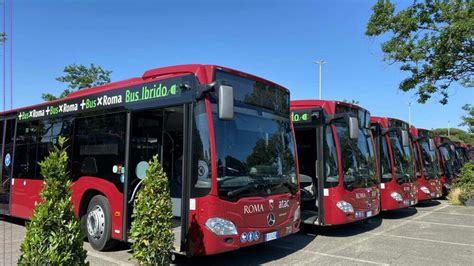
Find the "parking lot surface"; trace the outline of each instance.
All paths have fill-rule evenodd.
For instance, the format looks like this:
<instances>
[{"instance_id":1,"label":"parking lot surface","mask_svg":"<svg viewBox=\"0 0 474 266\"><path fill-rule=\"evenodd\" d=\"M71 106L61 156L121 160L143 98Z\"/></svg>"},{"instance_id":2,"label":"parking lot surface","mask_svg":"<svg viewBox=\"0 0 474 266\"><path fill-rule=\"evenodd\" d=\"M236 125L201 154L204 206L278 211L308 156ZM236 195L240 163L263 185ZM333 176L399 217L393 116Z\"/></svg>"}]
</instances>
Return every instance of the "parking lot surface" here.
<instances>
[{"instance_id":1,"label":"parking lot surface","mask_svg":"<svg viewBox=\"0 0 474 266\"><path fill-rule=\"evenodd\" d=\"M213 256L193 258L178 258L178 264L195 264L252 265L263 264L286 265L309 265L320 264L345 265L473 265L474 259L474 207L465 207L451 206L444 199L420 203L416 208L411 208L383 213L366 221L341 226L327 227L305 226L300 233L263 244L231 252ZM15 265L19 255L19 247L25 232L23 222L0 216L0 265ZM125 244L121 245L113 251L107 252L100 252L92 250L88 243L84 243L88 253L88 259L91 265L130 265L136 263L129 260L130 256L129 245Z\"/></svg>"}]
</instances>

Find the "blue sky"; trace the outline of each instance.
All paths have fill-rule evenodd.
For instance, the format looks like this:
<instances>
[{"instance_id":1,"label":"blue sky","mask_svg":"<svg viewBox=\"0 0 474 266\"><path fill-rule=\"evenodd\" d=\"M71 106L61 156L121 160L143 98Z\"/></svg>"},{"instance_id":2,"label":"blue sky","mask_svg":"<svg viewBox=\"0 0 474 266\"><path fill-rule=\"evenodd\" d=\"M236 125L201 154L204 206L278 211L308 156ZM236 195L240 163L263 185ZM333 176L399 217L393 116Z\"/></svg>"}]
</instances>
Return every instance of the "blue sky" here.
<instances>
[{"instance_id":1,"label":"blue sky","mask_svg":"<svg viewBox=\"0 0 474 266\"><path fill-rule=\"evenodd\" d=\"M190 63L205 63L222 65L254 74L273 81L291 89L292 99L317 98L318 78L318 69L313 60L321 58L328 62L323 68L323 99L355 99L374 115L395 117L408 120L407 102L413 102L412 121L415 126L424 128L447 127L449 119L453 127L459 125L462 113L461 106L467 103L474 104L474 90L455 85L450 90L450 101L446 107L439 104L436 96L425 105L417 104L413 93L398 92L398 82L407 76L394 65L388 65L381 60L380 39L369 38L364 35L365 27L375 1L349 0L329 1L305 1L301 0L273 1L254 0L152 1L99 1L85 0L51 1L15 0L14 8L14 108L39 103L43 92L59 93L66 87L54 79L62 74L63 67L72 63L83 64L97 64L113 71L112 80L116 81L141 75L146 70L163 66ZM395 1L403 5L411 2Z\"/></svg>"}]
</instances>

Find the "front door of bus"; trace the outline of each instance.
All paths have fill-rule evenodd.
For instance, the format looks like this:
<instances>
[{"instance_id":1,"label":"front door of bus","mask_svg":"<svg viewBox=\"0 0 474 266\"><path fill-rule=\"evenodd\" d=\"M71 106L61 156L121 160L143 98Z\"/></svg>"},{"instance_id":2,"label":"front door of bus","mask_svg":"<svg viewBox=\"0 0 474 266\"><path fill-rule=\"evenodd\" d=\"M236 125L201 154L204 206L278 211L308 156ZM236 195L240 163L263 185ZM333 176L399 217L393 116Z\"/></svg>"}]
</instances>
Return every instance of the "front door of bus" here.
<instances>
[{"instance_id":1,"label":"front door of bus","mask_svg":"<svg viewBox=\"0 0 474 266\"><path fill-rule=\"evenodd\" d=\"M0 177L0 214L9 214L10 190L12 169L13 159L13 144L15 129L15 119L8 119L10 120L0 121L1 124L0 129L0 152L2 160L0 164L1 168Z\"/></svg>"},{"instance_id":2,"label":"front door of bus","mask_svg":"<svg viewBox=\"0 0 474 266\"><path fill-rule=\"evenodd\" d=\"M171 197L172 198L173 226L173 231L175 235L175 250L180 251L181 246L182 214L183 174L184 142L184 106L171 107L142 111L132 113L130 133L131 133L129 167L129 198L133 198L139 188L139 184L148 166L148 162L155 156L157 156L168 178ZM130 205L130 210L134 205Z\"/></svg>"}]
</instances>

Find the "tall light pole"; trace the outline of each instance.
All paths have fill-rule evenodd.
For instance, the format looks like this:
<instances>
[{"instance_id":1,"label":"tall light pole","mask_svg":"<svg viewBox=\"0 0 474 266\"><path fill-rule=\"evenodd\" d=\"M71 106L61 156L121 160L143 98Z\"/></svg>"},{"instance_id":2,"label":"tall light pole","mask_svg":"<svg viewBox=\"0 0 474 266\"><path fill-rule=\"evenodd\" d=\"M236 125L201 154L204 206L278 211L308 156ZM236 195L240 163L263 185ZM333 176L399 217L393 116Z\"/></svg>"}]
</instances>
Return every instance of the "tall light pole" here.
<instances>
[{"instance_id":1,"label":"tall light pole","mask_svg":"<svg viewBox=\"0 0 474 266\"><path fill-rule=\"evenodd\" d=\"M317 60L319 61L314 61L314 63L319 64L319 98L321 101L322 97L322 65L328 62L324 61L325 60Z\"/></svg>"},{"instance_id":2,"label":"tall light pole","mask_svg":"<svg viewBox=\"0 0 474 266\"><path fill-rule=\"evenodd\" d=\"M409 127L410 129L412 124L411 121L411 104L413 103L409 102L408 103L408 115Z\"/></svg>"}]
</instances>

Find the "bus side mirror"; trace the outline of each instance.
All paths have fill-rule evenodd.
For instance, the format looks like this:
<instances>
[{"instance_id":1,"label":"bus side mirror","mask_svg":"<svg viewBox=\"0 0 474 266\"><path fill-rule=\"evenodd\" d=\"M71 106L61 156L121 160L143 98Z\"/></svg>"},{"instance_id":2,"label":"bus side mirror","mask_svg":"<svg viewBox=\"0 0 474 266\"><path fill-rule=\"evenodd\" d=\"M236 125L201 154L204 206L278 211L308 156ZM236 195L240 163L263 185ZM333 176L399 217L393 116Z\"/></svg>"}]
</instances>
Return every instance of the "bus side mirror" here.
<instances>
[{"instance_id":1,"label":"bus side mirror","mask_svg":"<svg viewBox=\"0 0 474 266\"><path fill-rule=\"evenodd\" d=\"M404 130L401 131L402 141L402 146L405 147L409 146L409 138L408 131Z\"/></svg>"},{"instance_id":2,"label":"bus side mirror","mask_svg":"<svg viewBox=\"0 0 474 266\"><path fill-rule=\"evenodd\" d=\"M351 139L358 139L359 135L359 126L358 119L354 117L349 117L349 135Z\"/></svg>"},{"instance_id":3,"label":"bus side mirror","mask_svg":"<svg viewBox=\"0 0 474 266\"><path fill-rule=\"evenodd\" d=\"M436 150L435 149L435 143L433 139L429 139L429 149L432 151Z\"/></svg>"},{"instance_id":4,"label":"bus side mirror","mask_svg":"<svg viewBox=\"0 0 474 266\"><path fill-rule=\"evenodd\" d=\"M225 85L220 85L218 91L219 95L218 96L219 99L218 110L219 119L224 120L230 120L234 119L234 102L233 87Z\"/></svg>"}]
</instances>

